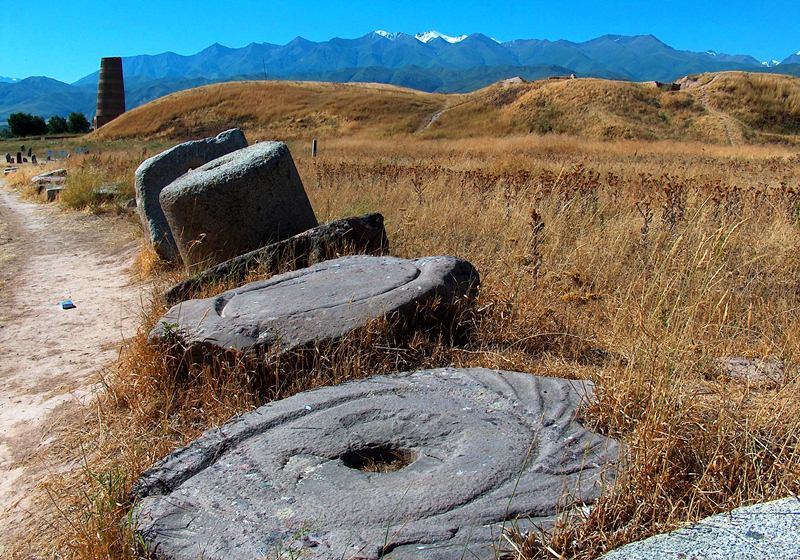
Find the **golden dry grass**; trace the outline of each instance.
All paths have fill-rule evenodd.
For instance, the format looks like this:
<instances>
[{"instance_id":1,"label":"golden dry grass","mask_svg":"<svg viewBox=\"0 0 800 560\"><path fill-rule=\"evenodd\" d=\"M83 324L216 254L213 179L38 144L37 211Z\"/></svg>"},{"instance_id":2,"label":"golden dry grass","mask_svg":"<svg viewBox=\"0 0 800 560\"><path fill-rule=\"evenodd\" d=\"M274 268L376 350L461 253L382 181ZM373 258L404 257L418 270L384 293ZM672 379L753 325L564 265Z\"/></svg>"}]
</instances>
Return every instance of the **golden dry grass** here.
<instances>
[{"instance_id":1,"label":"golden dry grass","mask_svg":"<svg viewBox=\"0 0 800 560\"><path fill-rule=\"evenodd\" d=\"M405 257L448 253L469 259L481 272L483 284L474 315L460 316L460 324L474 327L465 337L449 337L450 328L390 340L381 324L293 361L186 366L179 355L147 347L145 333L164 309L156 303L146 306L141 332L127 344L83 430L66 439L67 447L88 450L84 472L51 482L50 491L62 508L50 518L58 529L33 548L71 558L139 558L141 551L121 521L131 509L126 491L144 468L209 427L266 401L325 384L401 369L442 365L483 366L595 381L598 401L584 413L584 421L597 430L622 439L628 448L618 484L584 517L570 515L544 543L538 537L509 536L523 558L594 558L614 547L738 505L800 492L800 380L794 368L784 383L748 384L721 376L715 360L726 355L777 359L796 368L800 358L800 154L792 148L771 146L728 147L674 142L596 142L553 135L453 140L329 139L318 158L309 158L307 142L292 142L296 162L320 221L371 211L384 212L393 253ZM179 271L159 272L164 283L179 278ZM153 269L152 255L143 256L142 268Z\"/></svg>"},{"instance_id":2,"label":"golden dry grass","mask_svg":"<svg viewBox=\"0 0 800 560\"><path fill-rule=\"evenodd\" d=\"M708 94L712 96L717 107L730 114L752 131L778 135L795 135L800 133L800 91L797 78L788 76L764 74L752 74L740 72L728 72L712 75L705 75L700 78L708 81Z\"/></svg>"},{"instance_id":3,"label":"golden dry grass","mask_svg":"<svg viewBox=\"0 0 800 560\"><path fill-rule=\"evenodd\" d=\"M282 82L237 82L211 85L172 94L129 112L104 127L92 136L101 139L137 138L179 138L189 136L204 136L234 127L242 127L252 140L273 137L287 138L306 137L312 134L322 137L356 134L387 135L414 132L427 114L436 110L443 102L445 96L422 93L396 87L373 84L349 84Z\"/></svg>"}]
</instances>

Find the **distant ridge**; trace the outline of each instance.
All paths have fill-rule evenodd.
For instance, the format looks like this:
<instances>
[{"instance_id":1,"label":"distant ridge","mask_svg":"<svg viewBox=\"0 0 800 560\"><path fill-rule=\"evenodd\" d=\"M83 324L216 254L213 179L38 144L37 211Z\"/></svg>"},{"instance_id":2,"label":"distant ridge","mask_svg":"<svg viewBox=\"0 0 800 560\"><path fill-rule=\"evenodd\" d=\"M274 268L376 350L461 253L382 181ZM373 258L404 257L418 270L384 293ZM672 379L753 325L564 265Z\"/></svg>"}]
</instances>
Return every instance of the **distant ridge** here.
<instances>
[{"instance_id":1,"label":"distant ridge","mask_svg":"<svg viewBox=\"0 0 800 560\"><path fill-rule=\"evenodd\" d=\"M172 52L124 58L126 76L151 79L200 78L219 80L235 75L263 75L264 69L270 76L285 77L299 73L327 72L355 68L379 68L396 69L411 66L430 69L458 70L486 66L556 66L566 68L582 76L613 77L634 81L670 81L686 74L737 69L746 70L763 67L765 63L749 55L719 53L713 50L702 52L676 50L652 35L629 36L607 35L583 42L523 39L501 42L480 33L465 35L448 35L435 31L412 34L377 30L355 39L334 38L328 41L316 42L297 37L285 45L254 43L241 48L231 48L215 44L193 55L180 55ZM96 83L97 74L93 73L73 83L78 86ZM800 62L800 55L792 55L781 63Z\"/></svg>"},{"instance_id":2,"label":"distant ridge","mask_svg":"<svg viewBox=\"0 0 800 560\"><path fill-rule=\"evenodd\" d=\"M750 55L732 55L713 51L697 52L676 50L652 35L627 36L607 35L583 42L520 39L502 42L482 34L450 35L435 31L412 34L379 30L354 39L336 38L318 43L299 37L284 45L254 43L237 49L216 43L193 55L182 55L172 52L123 58L128 106L132 108L172 92L205 84L243 79L293 79L342 82L367 81L391 84L432 92L468 92L502 79L518 76L531 80L574 73L579 76L632 81L672 81L684 75L733 70L797 74L800 55L791 55L780 63L760 61ZM0 122L14 111L36 112L45 116L79 110L92 116L98 73L92 73L70 85L52 80L44 84L22 80L9 83L0 78Z\"/></svg>"}]
</instances>

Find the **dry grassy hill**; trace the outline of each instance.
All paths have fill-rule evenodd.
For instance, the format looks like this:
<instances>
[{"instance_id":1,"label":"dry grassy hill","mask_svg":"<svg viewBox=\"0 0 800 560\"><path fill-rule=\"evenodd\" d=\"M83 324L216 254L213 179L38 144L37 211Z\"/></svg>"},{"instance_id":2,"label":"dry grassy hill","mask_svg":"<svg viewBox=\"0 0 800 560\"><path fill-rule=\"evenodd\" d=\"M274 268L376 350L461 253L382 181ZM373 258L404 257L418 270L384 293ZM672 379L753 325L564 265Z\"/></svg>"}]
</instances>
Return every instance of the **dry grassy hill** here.
<instances>
[{"instance_id":1,"label":"dry grassy hill","mask_svg":"<svg viewBox=\"0 0 800 560\"><path fill-rule=\"evenodd\" d=\"M128 112L96 133L98 139L139 138L155 139L195 137L218 132L227 128L241 127L254 137L302 138L314 135L322 137L359 134L386 135L414 132L428 115L438 110L445 101L445 96L378 84L343 84L308 82L276 82L249 81L210 85L171 94Z\"/></svg>"},{"instance_id":2,"label":"dry grassy hill","mask_svg":"<svg viewBox=\"0 0 800 560\"><path fill-rule=\"evenodd\" d=\"M447 137L458 135L491 135L561 133L597 139L670 139L731 143L777 141L796 143L800 127L800 78L778 75L730 72L696 76L686 80L681 91L667 92L649 84L592 79L550 80L518 84L496 84L473 94L443 114L427 133Z\"/></svg>"},{"instance_id":3,"label":"dry grassy hill","mask_svg":"<svg viewBox=\"0 0 800 560\"><path fill-rule=\"evenodd\" d=\"M409 133L431 138L452 138L557 133L596 139L660 139L693 140L727 144L774 142L798 143L800 131L800 79L788 76L731 72L694 76L685 80L681 91L667 92L649 84L592 79L545 80L528 83L502 82L467 95L439 95L374 84L340 84L289 82L240 82L207 86L173 94L131 111L97 133L98 138L182 138L214 133L231 126L242 126L253 138L278 137L284 139L341 136L390 136Z\"/></svg>"}]
</instances>

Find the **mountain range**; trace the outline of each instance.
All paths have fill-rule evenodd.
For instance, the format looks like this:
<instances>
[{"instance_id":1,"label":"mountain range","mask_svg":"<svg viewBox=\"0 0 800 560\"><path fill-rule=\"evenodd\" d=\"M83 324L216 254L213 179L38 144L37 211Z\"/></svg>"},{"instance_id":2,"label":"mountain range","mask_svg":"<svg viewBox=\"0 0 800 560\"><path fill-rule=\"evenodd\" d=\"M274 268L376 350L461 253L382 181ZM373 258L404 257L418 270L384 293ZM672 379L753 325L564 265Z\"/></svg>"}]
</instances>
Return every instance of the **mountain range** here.
<instances>
[{"instance_id":1,"label":"mountain range","mask_svg":"<svg viewBox=\"0 0 800 560\"><path fill-rule=\"evenodd\" d=\"M474 90L498 80L515 76L531 79L567 74L633 81L671 81L688 74L730 70L767 71L800 75L800 52L780 61L763 62L749 55L731 55L713 51L697 52L674 49L651 35L629 36L607 35L584 42L540 40L536 39L501 42L480 33L452 37L433 31L413 35L378 30L356 39L336 38L322 42L313 42L299 37L284 45L253 43L241 48L231 48L215 44L194 55L180 55L172 52L123 58L128 109L172 92L209 83L242 79L289 79L345 82L360 81L388 83L431 92L464 92ZM49 116L77 110L93 115L98 75L97 71L69 85L43 76L16 81L0 77L0 122L12 112L25 111Z\"/></svg>"}]
</instances>

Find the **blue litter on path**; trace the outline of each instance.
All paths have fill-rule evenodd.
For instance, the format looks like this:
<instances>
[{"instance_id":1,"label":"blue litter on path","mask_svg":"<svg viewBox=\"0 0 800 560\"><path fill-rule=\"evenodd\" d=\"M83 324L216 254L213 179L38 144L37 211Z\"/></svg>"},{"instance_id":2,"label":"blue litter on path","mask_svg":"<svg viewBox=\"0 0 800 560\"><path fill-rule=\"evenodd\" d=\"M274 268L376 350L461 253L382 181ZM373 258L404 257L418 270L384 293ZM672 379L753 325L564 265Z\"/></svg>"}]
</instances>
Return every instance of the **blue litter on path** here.
<instances>
[{"instance_id":1,"label":"blue litter on path","mask_svg":"<svg viewBox=\"0 0 800 560\"><path fill-rule=\"evenodd\" d=\"M72 309L77 308L71 299L67 299L60 302L60 307L64 310Z\"/></svg>"}]
</instances>

